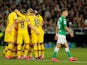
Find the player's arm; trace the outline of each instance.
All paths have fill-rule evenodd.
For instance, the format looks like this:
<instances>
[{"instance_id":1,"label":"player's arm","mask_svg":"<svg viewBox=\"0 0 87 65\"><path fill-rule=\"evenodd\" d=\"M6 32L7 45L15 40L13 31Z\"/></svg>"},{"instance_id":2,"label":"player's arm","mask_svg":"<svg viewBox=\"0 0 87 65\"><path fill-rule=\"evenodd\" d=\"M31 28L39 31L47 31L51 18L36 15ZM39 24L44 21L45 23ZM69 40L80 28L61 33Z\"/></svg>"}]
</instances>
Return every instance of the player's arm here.
<instances>
[{"instance_id":1,"label":"player's arm","mask_svg":"<svg viewBox=\"0 0 87 65\"><path fill-rule=\"evenodd\" d=\"M69 33L71 37L74 37L73 33L72 33L68 27L65 27L65 30Z\"/></svg>"},{"instance_id":2,"label":"player's arm","mask_svg":"<svg viewBox=\"0 0 87 65\"><path fill-rule=\"evenodd\" d=\"M35 31L37 35L41 34L36 30L34 26L31 25L29 19L26 19L26 22L28 22L29 29L30 28Z\"/></svg>"},{"instance_id":3,"label":"player's arm","mask_svg":"<svg viewBox=\"0 0 87 65\"><path fill-rule=\"evenodd\" d=\"M11 32L14 27L17 22L18 24L18 20L16 19L15 18L15 23L14 21L8 30L9 34Z\"/></svg>"},{"instance_id":4,"label":"player's arm","mask_svg":"<svg viewBox=\"0 0 87 65\"><path fill-rule=\"evenodd\" d=\"M75 37L74 36L73 34L67 26L66 19L64 22L64 26L65 30L69 33L71 37Z\"/></svg>"},{"instance_id":5,"label":"player's arm","mask_svg":"<svg viewBox=\"0 0 87 65\"><path fill-rule=\"evenodd\" d=\"M16 9L15 11L17 15L24 18L25 17L20 11Z\"/></svg>"},{"instance_id":6,"label":"player's arm","mask_svg":"<svg viewBox=\"0 0 87 65\"><path fill-rule=\"evenodd\" d=\"M58 26L56 26L56 33L54 39L54 40L58 40L58 35L57 37L58 31Z\"/></svg>"},{"instance_id":7,"label":"player's arm","mask_svg":"<svg viewBox=\"0 0 87 65\"><path fill-rule=\"evenodd\" d=\"M41 34L34 28L35 27L30 24L29 25L29 26L29 27L36 32L37 35Z\"/></svg>"}]
</instances>

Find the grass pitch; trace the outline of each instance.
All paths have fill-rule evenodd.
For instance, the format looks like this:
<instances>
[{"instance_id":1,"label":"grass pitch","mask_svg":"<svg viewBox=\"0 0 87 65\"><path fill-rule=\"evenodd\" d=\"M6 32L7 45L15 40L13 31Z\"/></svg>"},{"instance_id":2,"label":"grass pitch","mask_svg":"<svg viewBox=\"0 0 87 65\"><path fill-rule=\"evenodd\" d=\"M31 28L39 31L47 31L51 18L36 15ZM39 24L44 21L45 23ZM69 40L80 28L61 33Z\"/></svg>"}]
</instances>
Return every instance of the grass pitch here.
<instances>
[{"instance_id":1,"label":"grass pitch","mask_svg":"<svg viewBox=\"0 0 87 65\"><path fill-rule=\"evenodd\" d=\"M29 60L31 61L25 60L20 60L14 59L8 60L6 59L1 55L0 56L0 65L87 65L87 48L72 48L70 49L73 56L79 59L78 60L78 61L73 62L69 62L69 60L65 52L64 48L61 48L57 57L57 59L61 61L62 62L51 62L51 59L54 48L46 48L45 51L45 59L43 60ZM4 47L0 46L0 54L3 54L2 53Z\"/></svg>"}]
</instances>

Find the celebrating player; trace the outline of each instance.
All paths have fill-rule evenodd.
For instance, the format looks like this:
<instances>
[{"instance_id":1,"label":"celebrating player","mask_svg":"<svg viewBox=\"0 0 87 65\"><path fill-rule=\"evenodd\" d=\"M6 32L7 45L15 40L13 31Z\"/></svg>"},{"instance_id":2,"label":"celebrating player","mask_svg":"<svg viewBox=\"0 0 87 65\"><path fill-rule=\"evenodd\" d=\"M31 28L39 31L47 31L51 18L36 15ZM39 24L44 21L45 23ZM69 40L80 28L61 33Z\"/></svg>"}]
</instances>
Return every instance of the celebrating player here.
<instances>
[{"instance_id":1,"label":"celebrating player","mask_svg":"<svg viewBox=\"0 0 87 65\"><path fill-rule=\"evenodd\" d=\"M5 36L4 41L8 43L8 45L7 49L8 49L5 56L7 59L13 58L11 57L12 55L12 51L16 41L16 35L15 31L16 33L15 27L16 26L14 26L17 21L17 16L15 11L13 12L11 12L8 17L7 26L5 32Z\"/></svg>"},{"instance_id":2,"label":"celebrating player","mask_svg":"<svg viewBox=\"0 0 87 65\"><path fill-rule=\"evenodd\" d=\"M42 59L44 58L44 43L43 45L44 41L44 32L42 28L43 24L43 20L42 16L38 13L39 12L35 10L36 16L39 17L40 23L40 33L39 37L38 50L39 58Z\"/></svg>"}]
</instances>

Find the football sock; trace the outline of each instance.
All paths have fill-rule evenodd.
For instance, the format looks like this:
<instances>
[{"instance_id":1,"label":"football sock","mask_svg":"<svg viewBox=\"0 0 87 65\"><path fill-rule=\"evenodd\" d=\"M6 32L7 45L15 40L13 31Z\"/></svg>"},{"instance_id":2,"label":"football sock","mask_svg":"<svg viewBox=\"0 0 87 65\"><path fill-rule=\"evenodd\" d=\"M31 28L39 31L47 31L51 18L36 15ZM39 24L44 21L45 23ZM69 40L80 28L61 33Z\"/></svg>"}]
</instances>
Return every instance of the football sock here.
<instances>
[{"instance_id":1,"label":"football sock","mask_svg":"<svg viewBox=\"0 0 87 65\"><path fill-rule=\"evenodd\" d=\"M4 56L5 55L8 49L8 45L7 47L6 45L3 51Z\"/></svg>"},{"instance_id":2,"label":"football sock","mask_svg":"<svg viewBox=\"0 0 87 65\"><path fill-rule=\"evenodd\" d=\"M59 48L55 47L53 54L53 57L51 58L56 58L59 50Z\"/></svg>"},{"instance_id":3,"label":"football sock","mask_svg":"<svg viewBox=\"0 0 87 65\"><path fill-rule=\"evenodd\" d=\"M41 47L39 43L38 44L38 53L40 57L41 55Z\"/></svg>"},{"instance_id":4,"label":"football sock","mask_svg":"<svg viewBox=\"0 0 87 65\"><path fill-rule=\"evenodd\" d=\"M71 54L69 48L65 48L65 50L69 58L73 56Z\"/></svg>"},{"instance_id":5,"label":"football sock","mask_svg":"<svg viewBox=\"0 0 87 65\"><path fill-rule=\"evenodd\" d=\"M24 52L24 56L27 56L28 54L29 48L29 44L26 44L25 47Z\"/></svg>"},{"instance_id":6,"label":"football sock","mask_svg":"<svg viewBox=\"0 0 87 65\"><path fill-rule=\"evenodd\" d=\"M39 46L41 46L41 53L43 57L44 55L44 44L43 43Z\"/></svg>"},{"instance_id":7,"label":"football sock","mask_svg":"<svg viewBox=\"0 0 87 65\"><path fill-rule=\"evenodd\" d=\"M6 55L6 57L9 56L11 56L13 47L14 47L14 44L9 43L7 48L8 48Z\"/></svg>"},{"instance_id":8,"label":"football sock","mask_svg":"<svg viewBox=\"0 0 87 65\"><path fill-rule=\"evenodd\" d=\"M34 44L34 54L35 58L38 58L38 53L37 44Z\"/></svg>"},{"instance_id":9,"label":"football sock","mask_svg":"<svg viewBox=\"0 0 87 65\"><path fill-rule=\"evenodd\" d=\"M22 45L18 44L17 49L17 56L20 57L21 57L21 53Z\"/></svg>"},{"instance_id":10,"label":"football sock","mask_svg":"<svg viewBox=\"0 0 87 65\"><path fill-rule=\"evenodd\" d=\"M30 55L27 56L32 57L33 47L33 45L30 45L29 52L28 54Z\"/></svg>"}]
</instances>

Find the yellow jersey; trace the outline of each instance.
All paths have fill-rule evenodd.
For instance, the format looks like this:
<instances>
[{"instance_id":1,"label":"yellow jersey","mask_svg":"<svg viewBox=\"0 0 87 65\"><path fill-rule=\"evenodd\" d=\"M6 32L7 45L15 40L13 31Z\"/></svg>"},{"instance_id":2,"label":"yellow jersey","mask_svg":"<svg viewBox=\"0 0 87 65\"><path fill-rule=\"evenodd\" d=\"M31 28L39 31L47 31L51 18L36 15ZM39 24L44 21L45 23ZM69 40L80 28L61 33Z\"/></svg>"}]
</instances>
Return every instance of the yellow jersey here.
<instances>
[{"instance_id":1,"label":"yellow jersey","mask_svg":"<svg viewBox=\"0 0 87 65\"><path fill-rule=\"evenodd\" d=\"M42 28L43 20L42 16L40 15L38 15L38 16L40 20L40 28Z\"/></svg>"},{"instance_id":2,"label":"yellow jersey","mask_svg":"<svg viewBox=\"0 0 87 65\"><path fill-rule=\"evenodd\" d=\"M7 32L8 30L15 21L16 18L17 20L17 16L15 12L11 12L8 16L8 22L7 20L8 23L6 29ZM13 27L13 29L14 29L14 28Z\"/></svg>"},{"instance_id":3,"label":"yellow jersey","mask_svg":"<svg viewBox=\"0 0 87 65\"><path fill-rule=\"evenodd\" d=\"M28 22L25 21L26 17L18 17L18 22L19 20L18 27L18 32L28 31Z\"/></svg>"},{"instance_id":4,"label":"yellow jersey","mask_svg":"<svg viewBox=\"0 0 87 65\"><path fill-rule=\"evenodd\" d=\"M28 18L30 22L31 25L34 26L35 29L39 32L40 32L40 21L39 17L35 16L29 16ZM31 29L31 33L35 33L34 30Z\"/></svg>"},{"instance_id":5,"label":"yellow jersey","mask_svg":"<svg viewBox=\"0 0 87 65\"><path fill-rule=\"evenodd\" d=\"M41 15L38 15L40 22L40 32L44 34L43 28L42 27L43 23L43 19Z\"/></svg>"}]
</instances>

